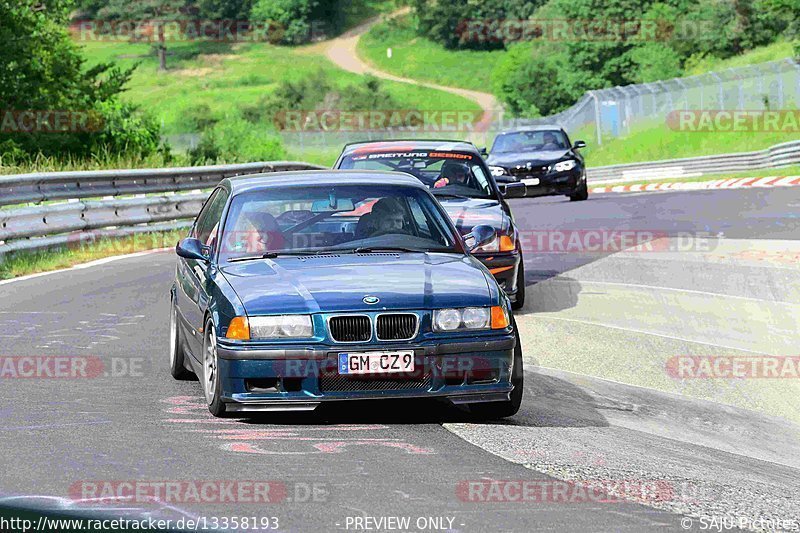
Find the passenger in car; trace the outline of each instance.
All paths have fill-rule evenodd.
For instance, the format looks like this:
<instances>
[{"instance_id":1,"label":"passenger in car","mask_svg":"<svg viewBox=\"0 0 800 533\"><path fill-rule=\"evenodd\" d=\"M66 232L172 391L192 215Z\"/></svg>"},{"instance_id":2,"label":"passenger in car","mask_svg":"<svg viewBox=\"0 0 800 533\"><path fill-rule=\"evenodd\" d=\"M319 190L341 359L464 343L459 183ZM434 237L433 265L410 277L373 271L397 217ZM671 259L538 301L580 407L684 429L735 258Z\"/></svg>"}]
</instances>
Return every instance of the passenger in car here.
<instances>
[{"instance_id":1,"label":"passenger in car","mask_svg":"<svg viewBox=\"0 0 800 533\"><path fill-rule=\"evenodd\" d=\"M244 223L235 230L234 249L245 251L249 253L259 253L269 251L279 250L283 248L285 244L285 239L274 216L269 213L253 211L249 213L243 214L240 220Z\"/></svg>"},{"instance_id":2,"label":"passenger in car","mask_svg":"<svg viewBox=\"0 0 800 533\"><path fill-rule=\"evenodd\" d=\"M448 161L443 164L440 177L433 185L434 188L439 188L453 184L467 185L467 182L470 171L468 166L463 163L451 161Z\"/></svg>"}]
</instances>

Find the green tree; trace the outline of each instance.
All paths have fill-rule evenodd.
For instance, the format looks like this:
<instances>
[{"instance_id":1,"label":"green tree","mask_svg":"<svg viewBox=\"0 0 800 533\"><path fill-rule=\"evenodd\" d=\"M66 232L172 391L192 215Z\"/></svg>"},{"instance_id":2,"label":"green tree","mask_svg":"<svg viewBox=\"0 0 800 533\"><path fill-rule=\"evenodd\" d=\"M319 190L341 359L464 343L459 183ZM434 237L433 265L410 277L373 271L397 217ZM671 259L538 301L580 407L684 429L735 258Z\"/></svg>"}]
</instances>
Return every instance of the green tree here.
<instances>
[{"instance_id":1,"label":"green tree","mask_svg":"<svg viewBox=\"0 0 800 533\"><path fill-rule=\"evenodd\" d=\"M342 23L343 3L348 0L255 0L251 12L251 19L259 21L271 21L278 24L282 30L281 42L285 44L298 44L307 42L312 38L316 25L323 24L327 25L329 30L336 32L341 28Z\"/></svg>"},{"instance_id":2,"label":"green tree","mask_svg":"<svg viewBox=\"0 0 800 533\"><path fill-rule=\"evenodd\" d=\"M418 22L419 33L449 48L461 48L484 49L501 48L508 43L505 39L514 35L503 31L502 21L520 21L527 20L539 6L544 4L546 0L468 0L464 2L456 2L445 0L411 0L410 3ZM474 32L469 28L477 28Z\"/></svg>"},{"instance_id":3,"label":"green tree","mask_svg":"<svg viewBox=\"0 0 800 533\"><path fill-rule=\"evenodd\" d=\"M110 64L101 64L85 70L84 61L66 30L67 19L74 6L70 0L53 0L43 3L39 0L0 0L0 89L0 100L5 115L13 117L15 111L68 111L92 114L94 124L103 126L99 131L66 131L58 133L15 129L0 131L0 143L3 152L55 155L87 155L100 147L113 151L127 150L147 154L159 147L159 128L151 121L135 114L133 108L119 103L117 97L130 77L131 70L123 71Z\"/></svg>"},{"instance_id":4,"label":"green tree","mask_svg":"<svg viewBox=\"0 0 800 533\"><path fill-rule=\"evenodd\" d=\"M165 33L165 24L171 21L185 20L191 14L197 13L193 0L108 0L108 3L96 12L99 18L105 20L119 20L134 21L138 25L154 24L158 43L156 47L159 59L159 70L167 70L167 45Z\"/></svg>"},{"instance_id":5,"label":"green tree","mask_svg":"<svg viewBox=\"0 0 800 533\"><path fill-rule=\"evenodd\" d=\"M254 2L254 0L196 0L196 7L200 17L207 20L230 20L243 21L248 19Z\"/></svg>"}]
</instances>

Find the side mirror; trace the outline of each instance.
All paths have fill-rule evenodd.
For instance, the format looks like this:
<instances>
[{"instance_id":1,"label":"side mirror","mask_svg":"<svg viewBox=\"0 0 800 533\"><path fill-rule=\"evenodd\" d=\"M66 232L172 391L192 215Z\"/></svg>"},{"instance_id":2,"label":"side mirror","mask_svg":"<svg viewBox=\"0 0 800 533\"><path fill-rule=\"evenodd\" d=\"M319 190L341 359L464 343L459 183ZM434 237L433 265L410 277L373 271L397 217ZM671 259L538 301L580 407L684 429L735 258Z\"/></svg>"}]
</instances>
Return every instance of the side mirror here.
<instances>
[{"instance_id":1,"label":"side mirror","mask_svg":"<svg viewBox=\"0 0 800 533\"><path fill-rule=\"evenodd\" d=\"M479 153L484 157L488 156L488 151L486 147L483 147L479 149Z\"/></svg>"},{"instance_id":2,"label":"side mirror","mask_svg":"<svg viewBox=\"0 0 800 533\"><path fill-rule=\"evenodd\" d=\"M584 141L580 140L576 140L573 145L573 149L577 149L584 148L586 147L586 143Z\"/></svg>"},{"instance_id":3,"label":"side mirror","mask_svg":"<svg viewBox=\"0 0 800 533\"><path fill-rule=\"evenodd\" d=\"M176 248L176 252L178 256L188 259L193 259L204 262L210 262L208 247L204 246L198 239L190 238L186 238L179 242Z\"/></svg>"},{"instance_id":4,"label":"side mirror","mask_svg":"<svg viewBox=\"0 0 800 533\"><path fill-rule=\"evenodd\" d=\"M519 182L513 182L515 183L510 183L499 185L500 192L504 197L508 199L515 198L521 198L526 196L527 192L527 187L525 183Z\"/></svg>"},{"instance_id":5,"label":"side mirror","mask_svg":"<svg viewBox=\"0 0 800 533\"><path fill-rule=\"evenodd\" d=\"M472 251L481 246L491 243L497 238L497 234L494 228L488 225L476 225L470 233L464 236L464 240L469 250Z\"/></svg>"}]
</instances>

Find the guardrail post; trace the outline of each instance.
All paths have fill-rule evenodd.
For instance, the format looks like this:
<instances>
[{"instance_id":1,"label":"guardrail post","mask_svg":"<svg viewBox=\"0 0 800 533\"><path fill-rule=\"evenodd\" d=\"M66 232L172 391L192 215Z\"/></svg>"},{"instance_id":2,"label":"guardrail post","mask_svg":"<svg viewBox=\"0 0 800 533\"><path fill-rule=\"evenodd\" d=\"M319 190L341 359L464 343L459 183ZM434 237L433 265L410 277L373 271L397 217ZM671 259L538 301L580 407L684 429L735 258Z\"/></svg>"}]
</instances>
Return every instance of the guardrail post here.
<instances>
[{"instance_id":1,"label":"guardrail post","mask_svg":"<svg viewBox=\"0 0 800 533\"><path fill-rule=\"evenodd\" d=\"M782 70L779 63L774 64L774 68L778 84L778 108L783 110L784 106L784 87L782 75Z\"/></svg>"},{"instance_id":2,"label":"guardrail post","mask_svg":"<svg viewBox=\"0 0 800 533\"><path fill-rule=\"evenodd\" d=\"M682 92L683 102L683 107L684 109L688 109L688 95L686 85L678 78L673 78L673 81L675 81L677 85L681 88Z\"/></svg>"},{"instance_id":3,"label":"guardrail post","mask_svg":"<svg viewBox=\"0 0 800 533\"><path fill-rule=\"evenodd\" d=\"M716 72L712 72L708 73L717 80L718 88L718 109L724 109L725 104L724 101L724 90L722 80L720 76Z\"/></svg>"},{"instance_id":4,"label":"guardrail post","mask_svg":"<svg viewBox=\"0 0 800 533\"><path fill-rule=\"evenodd\" d=\"M795 106L800 109L800 63L793 60L789 60L791 65L794 67L795 81L796 95Z\"/></svg>"},{"instance_id":5,"label":"guardrail post","mask_svg":"<svg viewBox=\"0 0 800 533\"><path fill-rule=\"evenodd\" d=\"M744 109L743 81L743 79L737 73L733 68L727 69L731 74L737 81L738 93L737 92L738 100L738 104L737 108L740 110Z\"/></svg>"},{"instance_id":6,"label":"guardrail post","mask_svg":"<svg viewBox=\"0 0 800 533\"><path fill-rule=\"evenodd\" d=\"M597 141L598 145L602 145L601 122L601 118L600 105L599 100L595 91L589 91L594 101L594 111L595 117L596 133Z\"/></svg>"}]
</instances>

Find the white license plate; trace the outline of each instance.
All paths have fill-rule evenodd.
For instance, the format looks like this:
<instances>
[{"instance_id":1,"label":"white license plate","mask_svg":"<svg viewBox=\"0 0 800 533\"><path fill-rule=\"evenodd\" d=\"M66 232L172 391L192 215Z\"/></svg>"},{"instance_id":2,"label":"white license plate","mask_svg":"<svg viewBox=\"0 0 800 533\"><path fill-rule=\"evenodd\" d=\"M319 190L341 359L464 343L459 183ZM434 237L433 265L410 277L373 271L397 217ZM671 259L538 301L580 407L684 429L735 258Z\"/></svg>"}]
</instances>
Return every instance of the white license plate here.
<instances>
[{"instance_id":1,"label":"white license plate","mask_svg":"<svg viewBox=\"0 0 800 533\"><path fill-rule=\"evenodd\" d=\"M381 374L408 373L414 371L414 351L394 351L392 352L365 352L343 353L338 354L339 362L338 367L340 375L345 374L355 375L358 374Z\"/></svg>"},{"instance_id":2,"label":"white license plate","mask_svg":"<svg viewBox=\"0 0 800 533\"><path fill-rule=\"evenodd\" d=\"M529 178L527 179L523 179L522 181L525 185L530 186L536 186L540 184L540 182L539 178Z\"/></svg>"}]
</instances>

